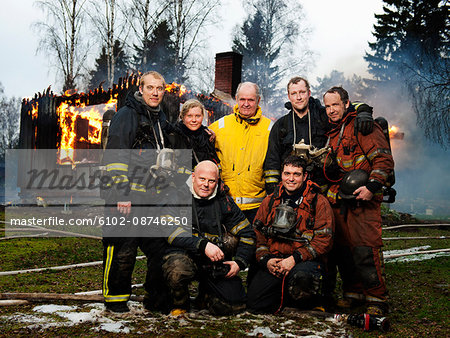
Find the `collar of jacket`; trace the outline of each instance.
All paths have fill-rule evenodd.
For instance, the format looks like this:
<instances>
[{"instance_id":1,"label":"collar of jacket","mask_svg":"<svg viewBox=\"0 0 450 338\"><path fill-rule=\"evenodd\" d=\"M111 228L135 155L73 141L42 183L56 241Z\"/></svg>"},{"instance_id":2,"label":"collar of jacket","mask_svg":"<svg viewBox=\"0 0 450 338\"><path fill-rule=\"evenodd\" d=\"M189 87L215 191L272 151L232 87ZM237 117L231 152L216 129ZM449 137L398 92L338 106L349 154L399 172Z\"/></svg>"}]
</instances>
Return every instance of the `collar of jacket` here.
<instances>
[{"instance_id":1,"label":"collar of jacket","mask_svg":"<svg viewBox=\"0 0 450 338\"><path fill-rule=\"evenodd\" d=\"M233 111L236 117L236 120L241 123L245 122L249 124L253 125L258 123L262 116L262 113L261 108L259 105L256 113L253 117L249 118L245 118L240 114L238 105L236 104L233 109Z\"/></svg>"},{"instance_id":2,"label":"collar of jacket","mask_svg":"<svg viewBox=\"0 0 450 338\"><path fill-rule=\"evenodd\" d=\"M179 128L180 132L187 136L197 136L201 135L206 128L205 126L201 125L200 126L197 130L194 130L194 131L188 128L182 121L178 121L175 126L175 127Z\"/></svg>"},{"instance_id":3,"label":"collar of jacket","mask_svg":"<svg viewBox=\"0 0 450 338\"><path fill-rule=\"evenodd\" d=\"M343 118L337 122L334 122L329 119L330 124L332 125L332 129L327 133L327 136L334 134L337 130L339 132L343 124L347 124L351 121L356 117L357 113L354 109L350 109L354 106L351 105L348 111L344 113Z\"/></svg>"},{"instance_id":4,"label":"collar of jacket","mask_svg":"<svg viewBox=\"0 0 450 338\"><path fill-rule=\"evenodd\" d=\"M317 191L318 188L320 191L320 187L315 183L309 179L307 179L304 183L304 185L299 189L303 189L302 197L306 197L310 191L313 192ZM282 195L282 193L286 190L281 182L278 190L273 193L275 194L274 197L276 199L280 199Z\"/></svg>"},{"instance_id":5,"label":"collar of jacket","mask_svg":"<svg viewBox=\"0 0 450 338\"><path fill-rule=\"evenodd\" d=\"M214 198L216 196L218 189L219 184L217 184L213 194L206 198L203 198L197 195L198 194L194 191L193 186L192 175L190 175L186 182L186 184L189 188L194 198L201 200L210 200Z\"/></svg>"},{"instance_id":6,"label":"collar of jacket","mask_svg":"<svg viewBox=\"0 0 450 338\"><path fill-rule=\"evenodd\" d=\"M137 90L134 94L134 98L141 104L142 104L149 113L153 115L157 115L161 110L160 105L156 108L151 107L147 104L143 98L141 93L138 91Z\"/></svg>"}]
</instances>

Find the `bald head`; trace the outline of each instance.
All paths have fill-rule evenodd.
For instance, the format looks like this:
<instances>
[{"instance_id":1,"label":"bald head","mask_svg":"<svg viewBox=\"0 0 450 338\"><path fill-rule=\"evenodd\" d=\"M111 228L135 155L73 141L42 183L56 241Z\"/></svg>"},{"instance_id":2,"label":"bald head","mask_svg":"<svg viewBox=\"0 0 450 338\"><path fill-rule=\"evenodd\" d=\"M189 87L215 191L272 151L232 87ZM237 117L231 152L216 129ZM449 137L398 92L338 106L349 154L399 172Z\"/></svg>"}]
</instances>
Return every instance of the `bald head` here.
<instances>
[{"instance_id":1,"label":"bald head","mask_svg":"<svg viewBox=\"0 0 450 338\"><path fill-rule=\"evenodd\" d=\"M199 197L203 198L207 198L211 196L214 192L216 188L218 182L219 174L219 170L217 166L214 162L207 160L201 162L196 166L194 171L192 175L193 188L195 192Z\"/></svg>"}]
</instances>

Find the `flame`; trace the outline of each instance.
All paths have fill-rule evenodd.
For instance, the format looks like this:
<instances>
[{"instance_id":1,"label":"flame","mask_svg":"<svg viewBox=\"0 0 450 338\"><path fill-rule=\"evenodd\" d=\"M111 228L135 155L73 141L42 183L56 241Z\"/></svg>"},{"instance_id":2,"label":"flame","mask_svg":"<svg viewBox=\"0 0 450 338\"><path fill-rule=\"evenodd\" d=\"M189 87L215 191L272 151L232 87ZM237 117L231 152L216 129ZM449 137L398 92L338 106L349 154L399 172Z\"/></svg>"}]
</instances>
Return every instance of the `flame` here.
<instances>
[{"instance_id":1,"label":"flame","mask_svg":"<svg viewBox=\"0 0 450 338\"><path fill-rule=\"evenodd\" d=\"M58 164L75 164L74 154L75 156L76 141L88 143L91 145L99 145L101 142L101 135L103 118L103 114L105 111L110 109L115 110L115 106L117 102L116 96L111 98L104 106L101 112L99 108L100 105L88 106L76 100L75 105L70 105L66 102L62 102L57 108L57 113L59 117L59 124L61 132L61 138L59 148ZM76 124L80 119L88 121L87 139L82 135L77 135L76 130Z\"/></svg>"},{"instance_id":2,"label":"flame","mask_svg":"<svg viewBox=\"0 0 450 338\"><path fill-rule=\"evenodd\" d=\"M77 90L75 89L69 89L64 92L64 96L68 96L68 97L73 95L77 93Z\"/></svg>"},{"instance_id":3,"label":"flame","mask_svg":"<svg viewBox=\"0 0 450 338\"><path fill-rule=\"evenodd\" d=\"M31 114L32 120L36 120L38 117L38 107L39 105L37 101L36 101L32 103L32 109ZM37 139L37 123L34 128L34 132L35 140Z\"/></svg>"},{"instance_id":4,"label":"flame","mask_svg":"<svg viewBox=\"0 0 450 338\"><path fill-rule=\"evenodd\" d=\"M394 125L392 125L389 129L389 134L390 136L396 134L398 131L398 127L397 127Z\"/></svg>"},{"instance_id":5,"label":"flame","mask_svg":"<svg viewBox=\"0 0 450 338\"><path fill-rule=\"evenodd\" d=\"M179 97L183 96L187 91L187 89L184 84L183 86L181 83L181 85L174 82L171 84L167 84L165 90L168 92L178 93Z\"/></svg>"},{"instance_id":6,"label":"flame","mask_svg":"<svg viewBox=\"0 0 450 338\"><path fill-rule=\"evenodd\" d=\"M397 126L393 125L389 128L389 135L390 139L398 139L402 140L404 137L404 133L399 131L399 128Z\"/></svg>"},{"instance_id":7,"label":"flame","mask_svg":"<svg viewBox=\"0 0 450 338\"><path fill-rule=\"evenodd\" d=\"M38 102L36 101L32 103L32 111L31 113L32 119L36 119L38 116Z\"/></svg>"}]
</instances>

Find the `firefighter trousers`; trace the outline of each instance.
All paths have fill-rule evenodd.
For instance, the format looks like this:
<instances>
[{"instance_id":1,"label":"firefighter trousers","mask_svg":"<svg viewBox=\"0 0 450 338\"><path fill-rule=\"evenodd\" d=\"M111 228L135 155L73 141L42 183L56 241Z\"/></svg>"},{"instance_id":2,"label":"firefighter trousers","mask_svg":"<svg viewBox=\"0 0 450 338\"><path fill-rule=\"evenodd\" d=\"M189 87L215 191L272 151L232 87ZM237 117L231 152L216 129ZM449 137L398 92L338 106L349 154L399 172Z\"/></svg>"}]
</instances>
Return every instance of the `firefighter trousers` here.
<instances>
[{"instance_id":1,"label":"firefighter trousers","mask_svg":"<svg viewBox=\"0 0 450 338\"><path fill-rule=\"evenodd\" d=\"M103 294L105 302L127 302L131 294L131 279L136 259L137 249L140 248L147 257L147 272L144 286L145 290L144 305L148 310L156 310L164 312L168 311L167 297L168 291L162 273L162 258L167 246L166 242L164 238L115 238L103 242L104 246L103 265Z\"/></svg>"},{"instance_id":2,"label":"firefighter trousers","mask_svg":"<svg viewBox=\"0 0 450 338\"><path fill-rule=\"evenodd\" d=\"M170 289L171 301L171 307L174 309L181 309L190 310L190 304L189 285L192 280L199 280L199 290L196 302L198 306L207 308L212 314L221 315L227 315L240 312L245 309L246 295L241 278L237 276L230 278L226 278L222 276L214 276L209 269L203 266L204 260L196 259L183 252L176 252L168 254L164 258L163 268L164 276Z\"/></svg>"},{"instance_id":3,"label":"firefighter trousers","mask_svg":"<svg viewBox=\"0 0 450 338\"><path fill-rule=\"evenodd\" d=\"M248 289L248 298L247 307L249 311L257 313L273 313L283 306L289 306L301 308L312 308L318 305L322 278L322 268L321 263L314 261L304 261L296 264L284 278L275 276L268 271L267 268L260 268L257 272Z\"/></svg>"},{"instance_id":4,"label":"firefighter trousers","mask_svg":"<svg viewBox=\"0 0 450 338\"><path fill-rule=\"evenodd\" d=\"M329 255L328 266L329 275L331 280L335 279L335 274L333 271L338 267L343 283L343 296L347 298L359 300L371 303L386 304L387 291L385 282L384 265L382 253L381 222L380 203L375 201L369 201L367 202L361 202L355 207L333 207L336 222L334 247ZM332 283L327 282L330 291Z\"/></svg>"}]
</instances>

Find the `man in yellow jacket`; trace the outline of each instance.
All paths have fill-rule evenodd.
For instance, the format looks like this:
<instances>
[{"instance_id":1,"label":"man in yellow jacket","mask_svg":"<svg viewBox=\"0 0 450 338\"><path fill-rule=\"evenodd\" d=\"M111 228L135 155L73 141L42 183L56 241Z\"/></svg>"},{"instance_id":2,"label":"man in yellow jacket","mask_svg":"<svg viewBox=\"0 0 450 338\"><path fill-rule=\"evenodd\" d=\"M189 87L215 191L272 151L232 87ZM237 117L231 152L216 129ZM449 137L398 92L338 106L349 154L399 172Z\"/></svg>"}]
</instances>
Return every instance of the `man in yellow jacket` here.
<instances>
[{"instance_id":1,"label":"man in yellow jacket","mask_svg":"<svg viewBox=\"0 0 450 338\"><path fill-rule=\"evenodd\" d=\"M263 165L267 150L269 133L273 124L271 120L263 116L259 104L261 99L258 85L251 82L244 82L239 84L236 93L236 99L237 103L233 110L233 114L223 117L208 127L216 133L215 147L221 164L223 181L229 187L231 196L247 218L251 224L260 205L266 194L264 178Z\"/></svg>"}]
</instances>

